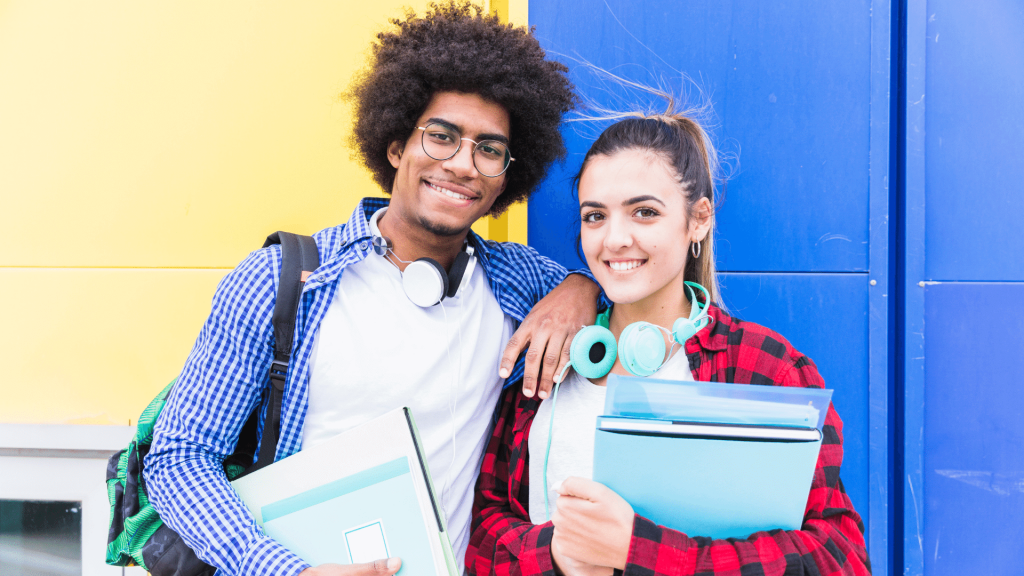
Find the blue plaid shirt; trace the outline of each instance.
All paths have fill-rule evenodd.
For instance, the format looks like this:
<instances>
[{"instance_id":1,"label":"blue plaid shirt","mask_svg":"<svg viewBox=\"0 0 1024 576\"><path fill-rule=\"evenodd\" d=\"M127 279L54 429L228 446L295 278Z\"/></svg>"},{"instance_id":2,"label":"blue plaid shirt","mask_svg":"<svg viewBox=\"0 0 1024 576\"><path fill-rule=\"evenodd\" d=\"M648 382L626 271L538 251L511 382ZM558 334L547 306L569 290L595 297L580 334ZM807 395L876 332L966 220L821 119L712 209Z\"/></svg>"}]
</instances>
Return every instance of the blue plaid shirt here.
<instances>
[{"instance_id":1,"label":"blue plaid shirt","mask_svg":"<svg viewBox=\"0 0 1024 576\"><path fill-rule=\"evenodd\" d=\"M220 282L213 299L212 310L156 424L151 450L144 463L147 491L162 520L184 538L201 559L220 568L221 573L245 575L262 574L295 575L309 565L260 531L248 510L228 484L221 462L233 452L242 426L269 386L268 371L273 356L274 336L271 322L281 267L281 246L272 246L254 252ZM362 260L371 252L368 219L377 210L387 205L386 199L365 198L346 223L314 234L323 263L305 282L297 315L291 362L283 402L277 461L301 450L302 430L307 407L309 367L316 331L337 291L344 268ZM470 231L469 238L499 306L518 326L535 303L566 278L567 270L524 245L487 241ZM525 369L522 356L506 382L519 381Z\"/></svg>"}]
</instances>

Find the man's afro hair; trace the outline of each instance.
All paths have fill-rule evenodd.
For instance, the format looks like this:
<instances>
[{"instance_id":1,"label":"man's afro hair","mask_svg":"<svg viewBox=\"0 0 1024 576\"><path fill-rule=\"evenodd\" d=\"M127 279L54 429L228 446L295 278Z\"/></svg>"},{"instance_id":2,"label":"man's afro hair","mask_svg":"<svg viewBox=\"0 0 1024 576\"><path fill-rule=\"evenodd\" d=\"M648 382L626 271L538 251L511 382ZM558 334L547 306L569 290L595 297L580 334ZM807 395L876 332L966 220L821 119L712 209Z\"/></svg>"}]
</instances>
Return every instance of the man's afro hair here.
<instances>
[{"instance_id":1,"label":"man's afro hair","mask_svg":"<svg viewBox=\"0 0 1024 576\"><path fill-rule=\"evenodd\" d=\"M564 158L566 152L559 126L563 115L573 109L577 100L563 64L545 59L545 52L526 28L502 24L496 16L482 15L482 9L466 0L455 0L439 4L433 3L425 16L420 18L410 11L404 19L392 19L397 30L379 33L366 69L355 79L347 95L355 101L355 124L351 142L356 153L386 193L390 193L397 170L388 162L386 151L391 142L406 140L434 94L447 91L477 94L504 107L510 115L510 149L516 159L506 172L507 186L491 208L490 215L501 215L511 204L527 199L543 178L552 162Z\"/></svg>"}]
</instances>

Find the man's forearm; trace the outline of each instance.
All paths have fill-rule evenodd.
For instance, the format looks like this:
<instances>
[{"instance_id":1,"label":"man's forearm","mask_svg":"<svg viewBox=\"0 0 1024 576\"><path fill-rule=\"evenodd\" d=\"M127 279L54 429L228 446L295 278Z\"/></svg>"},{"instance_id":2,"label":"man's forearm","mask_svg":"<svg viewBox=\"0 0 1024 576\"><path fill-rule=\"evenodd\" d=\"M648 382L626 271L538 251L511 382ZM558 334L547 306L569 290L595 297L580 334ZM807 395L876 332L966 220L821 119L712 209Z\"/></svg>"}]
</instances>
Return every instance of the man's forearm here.
<instances>
[{"instance_id":1,"label":"man's forearm","mask_svg":"<svg viewBox=\"0 0 1024 576\"><path fill-rule=\"evenodd\" d=\"M577 269L570 270L562 284L570 283L569 288L579 292L584 302L596 302L602 293L602 289L588 269Z\"/></svg>"}]
</instances>

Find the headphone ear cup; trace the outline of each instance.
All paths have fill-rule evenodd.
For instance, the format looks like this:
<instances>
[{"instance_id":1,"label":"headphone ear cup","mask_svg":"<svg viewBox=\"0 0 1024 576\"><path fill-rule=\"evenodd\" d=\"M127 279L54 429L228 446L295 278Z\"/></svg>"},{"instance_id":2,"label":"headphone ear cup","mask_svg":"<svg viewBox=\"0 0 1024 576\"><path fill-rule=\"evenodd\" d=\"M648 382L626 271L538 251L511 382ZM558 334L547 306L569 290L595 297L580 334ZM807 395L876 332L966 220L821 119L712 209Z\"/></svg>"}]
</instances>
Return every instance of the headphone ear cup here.
<instances>
[{"instance_id":1,"label":"headphone ear cup","mask_svg":"<svg viewBox=\"0 0 1024 576\"><path fill-rule=\"evenodd\" d=\"M697 327L694 322L687 318L680 317L673 324L673 337L676 342L681 345L684 345L686 341L697 333Z\"/></svg>"},{"instance_id":2,"label":"headphone ear cup","mask_svg":"<svg viewBox=\"0 0 1024 576\"><path fill-rule=\"evenodd\" d=\"M616 360L616 345L614 335L606 328L594 325L586 327L579 331L573 339L570 349L570 362L574 369L582 376L586 378L600 378L609 373Z\"/></svg>"},{"instance_id":3,"label":"headphone ear cup","mask_svg":"<svg viewBox=\"0 0 1024 576\"><path fill-rule=\"evenodd\" d=\"M664 339L659 328L647 322L636 322L627 326L620 335L618 347L618 352L622 365L631 373L637 376L647 377L655 373L660 368L664 361L666 353L666 347Z\"/></svg>"},{"instance_id":4,"label":"headphone ear cup","mask_svg":"<svg viewBox=\"0 0 1024 576\"><path fill-rule=\"evenodd\" d=\"M371 242L372 248L375 253L381 256L385 256L388 252L388 251L393 249L393 244L390 239L382 236L373 236Z\"/></svg>"},{"instance_id":5,"label":"headphone ear cup","mask_svg":"<svg viewBox=\"0 0 1024 576\"><path fill-rule=\"evenodd\" d=\"M445 296L448 290L448 278L442 266L435 260L425 257L416 260L408 265L402 274L403 288L408 298L416 305L422 307L428 307L438 304Z\"/></svg>"}]
</instances>

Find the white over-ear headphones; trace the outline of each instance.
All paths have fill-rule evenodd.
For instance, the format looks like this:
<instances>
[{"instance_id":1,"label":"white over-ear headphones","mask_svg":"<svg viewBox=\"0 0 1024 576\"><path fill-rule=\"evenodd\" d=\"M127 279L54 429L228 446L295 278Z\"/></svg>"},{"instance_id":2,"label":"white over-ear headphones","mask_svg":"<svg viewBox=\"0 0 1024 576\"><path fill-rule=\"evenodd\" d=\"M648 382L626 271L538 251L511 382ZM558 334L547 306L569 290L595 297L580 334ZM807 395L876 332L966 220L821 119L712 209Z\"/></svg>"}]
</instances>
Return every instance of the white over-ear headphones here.
<instances>
[{"instance_id":1,"label":"white over-ear headphones","mask_svg":"<svg viewBox=\"0 0 1024 576\"><path fill-rule=\"evenodd\" d=\"M446 298L455 297L470 280L476 265L475 251L467 242L455 260L449 273L436 260L426 257L420 258L408 264L402 274L403 288L410 301L421 307L428 307L436 305ZM392 241L380 233L377 222L386 211L386 207L375 212L369 221L372 237L373 252L385 257L392 256L397 259L394 254Z\"/></svg>"}]
</instances>

